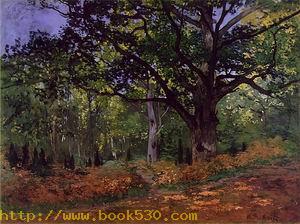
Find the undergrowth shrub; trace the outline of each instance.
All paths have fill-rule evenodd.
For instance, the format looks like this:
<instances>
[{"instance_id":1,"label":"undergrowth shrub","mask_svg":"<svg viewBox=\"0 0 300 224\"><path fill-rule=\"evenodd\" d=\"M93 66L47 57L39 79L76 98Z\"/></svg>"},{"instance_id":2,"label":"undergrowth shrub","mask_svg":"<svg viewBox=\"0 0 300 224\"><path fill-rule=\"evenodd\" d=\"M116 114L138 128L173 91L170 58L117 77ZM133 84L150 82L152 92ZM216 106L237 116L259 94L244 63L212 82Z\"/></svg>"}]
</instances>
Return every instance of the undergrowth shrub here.
<instances>
[{"instance_id":1,"label":"undergrowth shrub","mask_svg":"<svg viewBox=\"0 0 300 224\"><path fill-rule=\"evenodd\" d=\"M282 156L286 153L283 148L283 142L282 138L278 137L273 138L265 140L266 141L260 140L262 141L255 141L250 144L245 152L239 153L236 157L237 161L236 162L236 166L244 166L254 162L259 159L262 160L266 160Z\"/></svg>"},{"instance_id":2,"label":"undergrowth shrub","mask_svg":"<svg viewBox=\"0 0 300 224\"><path fill-rule=\"evenodd\" d=\"M181 178L180 168L173 163L175 162L167 161L159 161L154 164L153 165L153 169L154 171L157 175L155 179L155 183L157 184L161 184L178 182Z\"/></svg>"},{"instance_id":3,"label":"undergrowth shrub","mask_svg":"<svg viewBox=\"0 0 300 224\"><path fill-rule=\"evenodd\" d=\"M290 140L286 140L283 142L283 146L285 150L286 150L288 154L295 155L300 155L300 146L299 142L298 144Z\"/></svg>"},{"instance_id":4,"label":"undergrowth shrub","mask_svg":"<svg viewBox=\"0 0 300 224\"><path fill-rule=\"evenodd\" d=\"M55 203L82 201L102 197L117 197L128 194L128 191L130 195L146 193L144 191L145 184L139 176L131 174L123 170L114 169L109 172L105 169L88 168L88 175L77 175L76 172L64 170L55 166L53 175L46 178L35 176L29 171L25 170L21 170L17 171L15 177L11 180L2 185L2 189L1 196L7 198L6 203L9 205L17 204L24 205L28 204Z\"/></svg>"},{"instance_id":5,"label":"undergrowth shrub","mask_svg":"<svg viewBox=\"0 0 300 224\"><path fill-rule=\"evenodd\" d=\"M174 164L165 162L158 162L154 167L158 177L156 180L156 184L167 184L187 181L200 180L206 179L210 176L218 174L220 172L229 170L235 168L243 167L254 163L259 160L269 160L273 158L280 157L286 154L285 150L283 148L284 142L279 136L274 138L265 140L255 141L248 145L247 149L245 151L241 152L234 156L228 154L224 154L218 155L210 161L201 161L197 163L190 166L186 166L176 167Z\"/></svg>"}]
</instances>

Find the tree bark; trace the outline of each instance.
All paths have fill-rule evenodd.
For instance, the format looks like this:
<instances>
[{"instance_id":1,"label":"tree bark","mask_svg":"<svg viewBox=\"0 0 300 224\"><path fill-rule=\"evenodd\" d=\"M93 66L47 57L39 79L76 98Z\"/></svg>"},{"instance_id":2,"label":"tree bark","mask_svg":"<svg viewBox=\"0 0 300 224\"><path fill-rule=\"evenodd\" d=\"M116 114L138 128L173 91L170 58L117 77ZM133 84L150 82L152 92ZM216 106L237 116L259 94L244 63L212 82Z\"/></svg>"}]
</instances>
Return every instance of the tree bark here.
<instances>
[{"instance_id":1,"label":"tree bark","mask_svg":"<svg viewBox=\"0 0 300 224\"><path fill-rule=\"evenodd\" d=\"M51 132L51 143L52 155L53 153L52 157L54 162L56 162L57 158L58 148L58 137L56 121L56 116L53 116L51 124L52 131Z\"/></svg>"},{"instance_id":2,"label":"tree bark","mask_svg":"<svg viewBox=\"0 0 300 224\"><path fill-rule=\"evenodd\" d=\"M189 165L192 165L192 157L191 148L187 147L185 149L185 163Z\"/></svg>"},{"instance_id":3,"label":"tree bark","mask_svg":"<svg viewBox=\"0 0 300 224\"><path fill-rule=\"evenodd\" d=\"M108 133L104 133L104 146L103 155L106 161L107 160L113 160L114 157L113 157L111 145L110 140L107 134Z\"/></svg>"},{"instance_id":4,"label":"tree bark","mask_svg":"<svg viewBox=\"0 0 300 224\"><path fill-rule=\"evenodd\" d=\"M178 142L178 164L182 164L183 162L183 152L182 139L179 139Z\"/></svg>"},{"instance_id":5,"label":"tree bark","mask_svg":"<svg viewBox=\"0 0 300 224\"><path fill-rule=\"evenodd\" d=\"M215 105L211 104L203 104L201 110L195 112L196 121L191 129L191 143L192 151L193 163L202 160L206 160L216 155L216 144L217 138L216 133L216 129L218 121L215 111Z\"/></svg>"},{"instance_id":6,"label":"tree bark","mask_svg":"<svg viewBox=\"0 0 300 224\"><path fill-rule=\"evenodd\" d=\"M157 154L157 127L158 129L157 121L154 108L154 102L152 101L148 101L147 104L148 120L149 124L148 143L147 157L147 161L150 163L152 162L156 162L158 158ZM153 98L153 88L151 84L150 83L148 91L147 98Z\"/></svg>"}]
</instances>

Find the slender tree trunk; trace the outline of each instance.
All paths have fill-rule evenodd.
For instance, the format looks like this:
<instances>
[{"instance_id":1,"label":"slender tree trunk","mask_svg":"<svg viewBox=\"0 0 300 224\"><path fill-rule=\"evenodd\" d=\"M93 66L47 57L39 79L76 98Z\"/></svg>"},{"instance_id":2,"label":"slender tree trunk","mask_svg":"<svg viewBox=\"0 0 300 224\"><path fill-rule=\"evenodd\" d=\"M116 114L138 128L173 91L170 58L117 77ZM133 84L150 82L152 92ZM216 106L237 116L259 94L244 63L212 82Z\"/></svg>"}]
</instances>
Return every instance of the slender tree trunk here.
<instances>
[{"instance_id":1,"label":"slender tree trunk","mask_svg":"<svg viewBox=\"0 0 300 224\"><path fill-rule=\"evenodd\" d=\"M95 149L94 148L94 141L95 143L94 136L94 125L95 125L93 121L92 101L93 101L91 94L88 92L87 91L88 107L87 125L86 132L86 140L85 138L86 145L88 149L89 154L93 155Z\"/></svg>"},{"instance_id":2,"label":"slender tree trunk","mask_svg":"<svg viewBox=\"0 0 300 224\"><path fill-rule=\"evenodd\" d=\"M104 133L104 148L103 155L106 161L107 160L113 160L114 158L112 153L112 149L110 139L107 134L108 133Z\"/></svg>"},{"instance_id":3,"label":"slender tree trunk","mask_svg":"<svg viewBox=\"0 0 300 224\"><path fill-rule=\"evenodd\" d=\"M58 150L58 139L56 120L56 116L54 116L52 122L51 121L52 125L51 142L51 146L53 157L52 157L54 162L56 162Z\"/></svg>"},{"instance_id":4,"label":"slender tree trunk","mask_svg":"<svg viewBox=\"0 0 300 224\"><path fill-rule=\"evenodd\" d=\"M154 108L154 103L151 101L150 100L147 104L148 120L149 124L148 143L147 160L150 164L152 162L156 162L158 158L157 157L157 127L158 129L157 121ZM148 91L147 98L153 98L153 88L151 84L150 83Z\"/></svg>"},{"instance_id":5,"label":"slender tree trunk","mask_svg":"<svg viewBox=\"0 0 300 224\"><path fill-rule=\"evenodd\" d=\"M182 164L183 162L183 152L182 139L179 139L178 142L178 164Z\"/></svg>"},{"instance_id":6,"label":"slender tree trunk","mask_svg":"<svg viewBox=\"0 0 300 224\"><path fill-rule=\"evenodd\" d=\"M130 144L127 144L127 148L125 145L126 149L126 161L130 161L131 159L131 148Z\"/></svg>"},{"instance_id":7,"label":"slender tree trunk","mask_svg":"<svg viewBox=\"0 0 300 224\"><path fill-rule=\"evenodd\" d=\"M81 164L81 153L80 142L78 138L77 140L77 149L78 157Z\"/></svg>"},{"instance_id":8,"label":"slender tree trunk","mask_svg":"<svg viewBox=\"0 0 300 224\"><path fill-rule=\"evenodd\" d=\"M70 136L68 136L68 149L70 157L72 154L72 146L71 145L72 141Z\"/></svg>"},{"instance_id":9,"label":"slender tree trunk","mask_svg":"<svg viewBox=\"0 0 300 224\"><path fill-rule=\"evenodd\" d=\"M185 163L189 165L192 165L192 157L191 148L186 147L185 150Z\"/></svg>"},{"instance_id":10,"label":"slender tree trunk","mask_svg":"<svg viewBox=\"0 0 300 224\"><path fill-rule=\"evenodd\" d=\"M113 158L116 160L117 160L117 157L116 152L113 151L114 147L114 140L112 136L110 139L110 144L111 150L110 150L112 153Z\"/></svg>"},{"instance_id":11,"label":"slender tree trunk","mask_svg":"<svg viewBox=\"0 0 300 224\"><path fill-rule=\"evenodd\" d=\"M159 102L156 102L157 108L156 107L157 121L157 125L156 138L157 146L156 150L157 154L157 158L160 158L161 148L161 141L162 141L161 137L160 130L162 126L162 121L161 106Z\"/></svg>"}]
</instances>

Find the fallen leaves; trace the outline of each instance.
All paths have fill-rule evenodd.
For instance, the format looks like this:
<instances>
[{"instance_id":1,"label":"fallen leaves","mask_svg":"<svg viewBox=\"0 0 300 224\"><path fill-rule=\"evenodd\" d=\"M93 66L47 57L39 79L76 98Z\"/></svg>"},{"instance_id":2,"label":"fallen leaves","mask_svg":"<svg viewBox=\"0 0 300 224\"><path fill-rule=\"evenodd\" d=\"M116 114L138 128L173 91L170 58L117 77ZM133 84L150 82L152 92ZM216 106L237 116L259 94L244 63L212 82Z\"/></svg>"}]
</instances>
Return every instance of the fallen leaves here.
<instances>
[{"instance_id":1,"label":"fallen leaves","mask_svg":"<svg viewBox=\"0 0 300 224\"><path fill-rule=\"evenodd\" d=\"M188 198L187 196L180 194L176 194L174 195L168 195L164 196L164 201L170 201L168 200L178 201L187 200Z\"/></svg>"},{"instance_id":2,"label":"fallen leaves","mask_svg":"<svg viewBox=\"0 0 300 224\"><path fill-rule=\"evenodd\" d=\"M160 161L154 164L153 165L153 169L156 175L155 182L154 184L158 184L156 185L163 184L167 184L179 182L182 178L182 174L180 168L173 163L174 162L164 161Z\"/></svg>"},{"instance_id":3,"label":"fallen leaves","mask_svg":"<svg viewBox=\"0 0 300 224\"><path fill-rule=\"evenodd\" d=\"M265 207L266 206L274 204L271 202L274 202L270 199L268 199L256 198L255 200L251 202L253 204Z\"/></svg>"},{"instance_id":4,"label":"fallen leaves","mask_svg":"<svg viewBox=\"0 0 300 224\"><path fill-rule=\"evenodd\" d=\"M235 185L234 190L239 191L250 191L254 190L254 187L246 184L247 183L241 182L235 182L234 185L234 187Z\"/></svg>"},{"instance_id":5,"label":"fallen leaves","mask_svg":"<svg viewBox=\"0 0 300 224\"><path fill-rule=\"evenodd\" d=\"M220 199L211 199L213 200L205 201L200 200L202 201L194 201L193 204L195 206L201 207L206 206L214 206L218 204L220 204Z\"/></svg>"},{"instance_id":6,"label":"fallen leaves","mask_svg":"<svg viewBox=\"0 0 300 224\"><path fill-rule=\"evenodd\" d=\"M220 194L219 192L213 191L205 191L198 193L198 195L203 196L216 196Z\"/></svg>"},{"instance_id":7,"label":"fallen leaves","mask_svg":"<svg viewBox=\"0 0 300 224\"><path fill-rule=\"evenodd\" d=\"M54 168L54 175L46 178L42 178L35 176L29 172L24 170L16 171L16 174L13 180L2 185L2 195L8 198L8 202L13 204L18 203L29 203L33 204L50 203L58 203L67 201L82 200L86 200L97 197L106 196L116 196L124 194L132 187L140 188L144 186L142 179L138 176L122 171L116 170L107 173L105 169L95 169L91 168L88 175L79 175L74 172L70 172L59 168Z\"/></svg>"}]
</instances>

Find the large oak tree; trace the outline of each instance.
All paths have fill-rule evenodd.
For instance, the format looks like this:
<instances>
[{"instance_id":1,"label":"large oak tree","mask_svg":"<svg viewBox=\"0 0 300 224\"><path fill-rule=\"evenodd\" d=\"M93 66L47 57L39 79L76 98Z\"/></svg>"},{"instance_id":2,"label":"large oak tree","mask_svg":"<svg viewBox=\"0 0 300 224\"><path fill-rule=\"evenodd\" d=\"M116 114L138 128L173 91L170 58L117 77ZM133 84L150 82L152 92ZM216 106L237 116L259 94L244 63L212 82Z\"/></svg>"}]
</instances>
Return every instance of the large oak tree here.
<instances>
[{"instance_id":1,"label":"large oak tree","mask_svg":"<svg viewBox=\"0 0 300 224\"><path fill-rule=\"evenodd\" d=\"M261 3L256 1L228 0L205 1L201 0L97 0L59 0L52 3L41 1L41 6L54 9L67 19L67 23L54 45L47 45L46 39L39 39L39 47L33 44L26 47L27 56L34 48L39 54L53 52L53 48L58 48L66 54L68 59L67 66L70 80L75 85L101 95L117 95L129 101L138 101L142 102L155 101L166 103L174 109L186 123L190 131L193 156L193 162L216 153L216 127L218 123L216 106L221 99L244 83L250 86L263 94L270 95L271 91L260 85L261 80L274 79L280 73L276 69L276 57L278 45L276 35L288 27L286 22L300 13L299 5L295 2L287 3L286 11L267 23L253 24L244 22L246 17L259 11L263 19L272 12L266 0ZM273 41L265 53L266 59L264 64L248 56L256 37L270 31ZM142 83L155 83L159 90L155 96L142 98L136 93ZM271 6L279 6L271 2ZM105 83L105 87L98 82ZM285 82L288 78L280 80ZM281 86L286 85L280 81Z\"/></svg>"}]
</instances>

